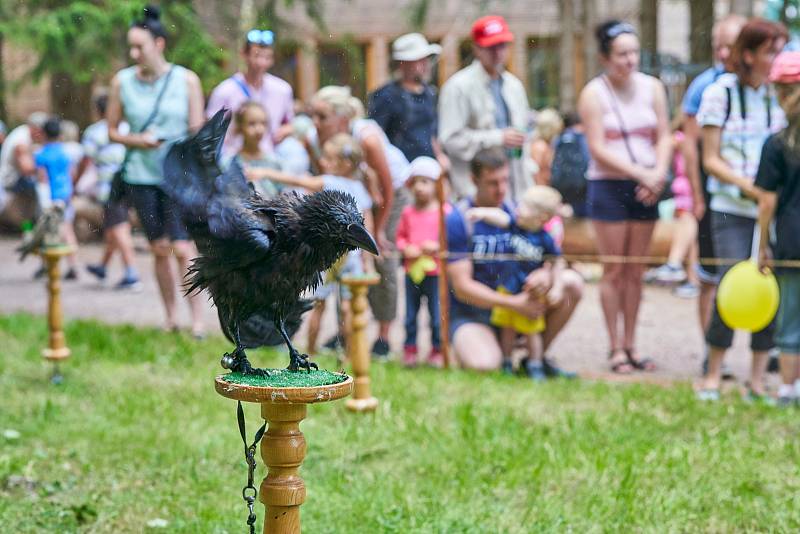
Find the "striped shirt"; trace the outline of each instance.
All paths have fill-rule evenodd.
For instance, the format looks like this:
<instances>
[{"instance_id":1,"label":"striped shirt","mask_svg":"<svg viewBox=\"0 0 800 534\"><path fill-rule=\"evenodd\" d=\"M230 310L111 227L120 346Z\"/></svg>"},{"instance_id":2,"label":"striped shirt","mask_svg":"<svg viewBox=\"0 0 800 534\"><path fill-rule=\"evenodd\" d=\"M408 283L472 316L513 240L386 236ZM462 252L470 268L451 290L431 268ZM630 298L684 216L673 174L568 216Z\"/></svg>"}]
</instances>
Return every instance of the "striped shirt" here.
<instances>
[{"instance_id":1,"label":"striped shirt","mask_svg":"<svg viewBox=\"0 0 800 534\"><path fill-rule=\"evenodd\" d=\"M699 126L713 126L722 128L720 151L722 157L734 172L753 181L758 168L762 148L768 136L783 129L786 125L786 118L775 97L774 90L765 84L757 89L743 85L744 95L740 98L738 79L734 73L726 73L720 77L704 91L697 117ZM736 185L724 183L710 175L707 187L712 196L709 207L714 211L756 219L757 215L757 204L744 196ZM744 100L744 114L741 104ZM730 103L728 98L730 92Z\"/></svg>"}]
</instances>

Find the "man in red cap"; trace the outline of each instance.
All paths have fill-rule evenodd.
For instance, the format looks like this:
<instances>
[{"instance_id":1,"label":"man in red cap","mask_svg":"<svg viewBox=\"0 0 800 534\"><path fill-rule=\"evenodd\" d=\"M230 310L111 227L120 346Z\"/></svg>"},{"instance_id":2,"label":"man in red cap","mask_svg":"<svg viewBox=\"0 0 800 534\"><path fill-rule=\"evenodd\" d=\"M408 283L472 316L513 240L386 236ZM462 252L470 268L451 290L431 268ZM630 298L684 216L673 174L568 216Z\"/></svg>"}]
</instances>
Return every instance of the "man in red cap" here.
<instances>
[{"instance_id":1,"label":"man in red cap","mask_svg":"<svg viewBox=\"0 0 800 534\"><path fill-rule=\"evenodd\" d=\"M495 147L505 147L508 151L511 162L510 200L516 200L532 182L531 177L524 176L521 155L528 123L529 109L526 92L520 80L504 69L510 52L510 44L514 38L504 18L499 16L485 16L474 22L472 30L474 62L453 75L443 86L439 103L439 139L451 162L451 182L456 195L462 198L474 195L474 188L469 171L469 163L480 150Z\"/></svg>"}]
</instances>

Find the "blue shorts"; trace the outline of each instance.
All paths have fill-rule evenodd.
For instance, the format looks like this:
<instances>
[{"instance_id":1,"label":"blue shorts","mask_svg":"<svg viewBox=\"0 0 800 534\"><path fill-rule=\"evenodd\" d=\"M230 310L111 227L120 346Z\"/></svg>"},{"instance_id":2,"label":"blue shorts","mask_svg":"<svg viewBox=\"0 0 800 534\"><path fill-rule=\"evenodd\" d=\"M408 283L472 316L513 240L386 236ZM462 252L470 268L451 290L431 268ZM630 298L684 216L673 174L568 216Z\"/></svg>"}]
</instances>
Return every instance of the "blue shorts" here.
<instances>
[{"instance_id":1,"label":"blue shorts","mask_svg":"<svg viewBox=\"0 0 800 534\"><path fill-rule=\"evenodd\" d=\"M453 305L453 301L451 298L451 305L449 323L449 331L451 341L459 327L469 323L483 324L489 326L497 333L498 329L490 324L491 310L483 309L459 304Z\"/></svg>"},{"instance_id":2,"label":"blue shorts","mask_svg":"<svg viewBox=\"0 0 800 534\"><path fill-rule=\"evenodd\" d=\"M165 237L171 241L183 241L191 239L181 217L178 206L169 198L159 186L143 184L131 184L125 183L125 198L134 206L147 239L151 242Z\"/></svg>"},{"instance_id":3,"label":"blue shorts","mask_svg":"<svg viewBox=\"0 0 800 534\"><path fill-rule=\"evenodd\" d=\"M659 216L657 203L649 207L636 199L636 192L637 182L629 179L594 179L587 181L587 196L586 205L588 217L594 220L613 222L632 220L645 221L652 221L657 220Z\"/></svg>"},{"instance_id":4,"label":"blue shorts","mask_svg":"<svg viewBox=\"0 0 800 534\"><path fill-rule=\"evenodd\" d=\"M777 325L775 336L775 345L783 352L793 354L800 354L800 271L787 274L778 274L777 277L780 289L780 305L777 317Z\"/></svg>"}]
</instances>

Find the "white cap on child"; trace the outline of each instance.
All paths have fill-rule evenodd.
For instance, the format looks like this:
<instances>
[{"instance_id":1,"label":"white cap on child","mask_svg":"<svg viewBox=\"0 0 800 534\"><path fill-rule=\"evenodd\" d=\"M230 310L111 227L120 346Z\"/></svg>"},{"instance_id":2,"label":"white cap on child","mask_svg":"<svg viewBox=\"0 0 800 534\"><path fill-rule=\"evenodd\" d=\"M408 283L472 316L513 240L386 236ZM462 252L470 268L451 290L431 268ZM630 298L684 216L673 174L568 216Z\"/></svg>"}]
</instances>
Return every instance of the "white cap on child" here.
<instances>
[{"instance_id":1,"label":"white cap on child","mask_svg":"<svg viewBox=\"0 0 800 534\"><path fill-rule=\"evenodd\" d=\"M420 176L428 178L432 180L437 181L442 173L442 169L436 159L426 156L421 156L414 159L407 168L405 175L405 182L414 177Z\"/></svg>"}]
</instances>

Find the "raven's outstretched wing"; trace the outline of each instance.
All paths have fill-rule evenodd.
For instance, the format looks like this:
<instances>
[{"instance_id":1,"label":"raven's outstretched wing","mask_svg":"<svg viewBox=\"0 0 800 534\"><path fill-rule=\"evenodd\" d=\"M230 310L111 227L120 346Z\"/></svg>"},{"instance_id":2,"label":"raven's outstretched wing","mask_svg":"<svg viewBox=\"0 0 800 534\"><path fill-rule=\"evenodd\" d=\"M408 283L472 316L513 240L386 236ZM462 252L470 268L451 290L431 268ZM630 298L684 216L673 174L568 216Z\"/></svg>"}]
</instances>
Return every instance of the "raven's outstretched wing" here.
<instances>
[{"instance_id":1,"label":"raven's outstretched wing","mask_svg":"<svg viewBox=\"0 0 800 534\"><path fill-rule=\"evenodd\" d=\"M163 163L164 179L162 189L177 205L192 237L202 246L207 238L237 241L249 241L251 246L268 249L270 244L265 237L266 228L260 228L269 222L265 219L253 217L242 203L254 193L248 184L239 166L234 163L223 173L220 166L220 156L222 145L230 120L230 115L224 110L220 110L195 135L174 143L169 150Z\"/></svg>"}]
</instances>

